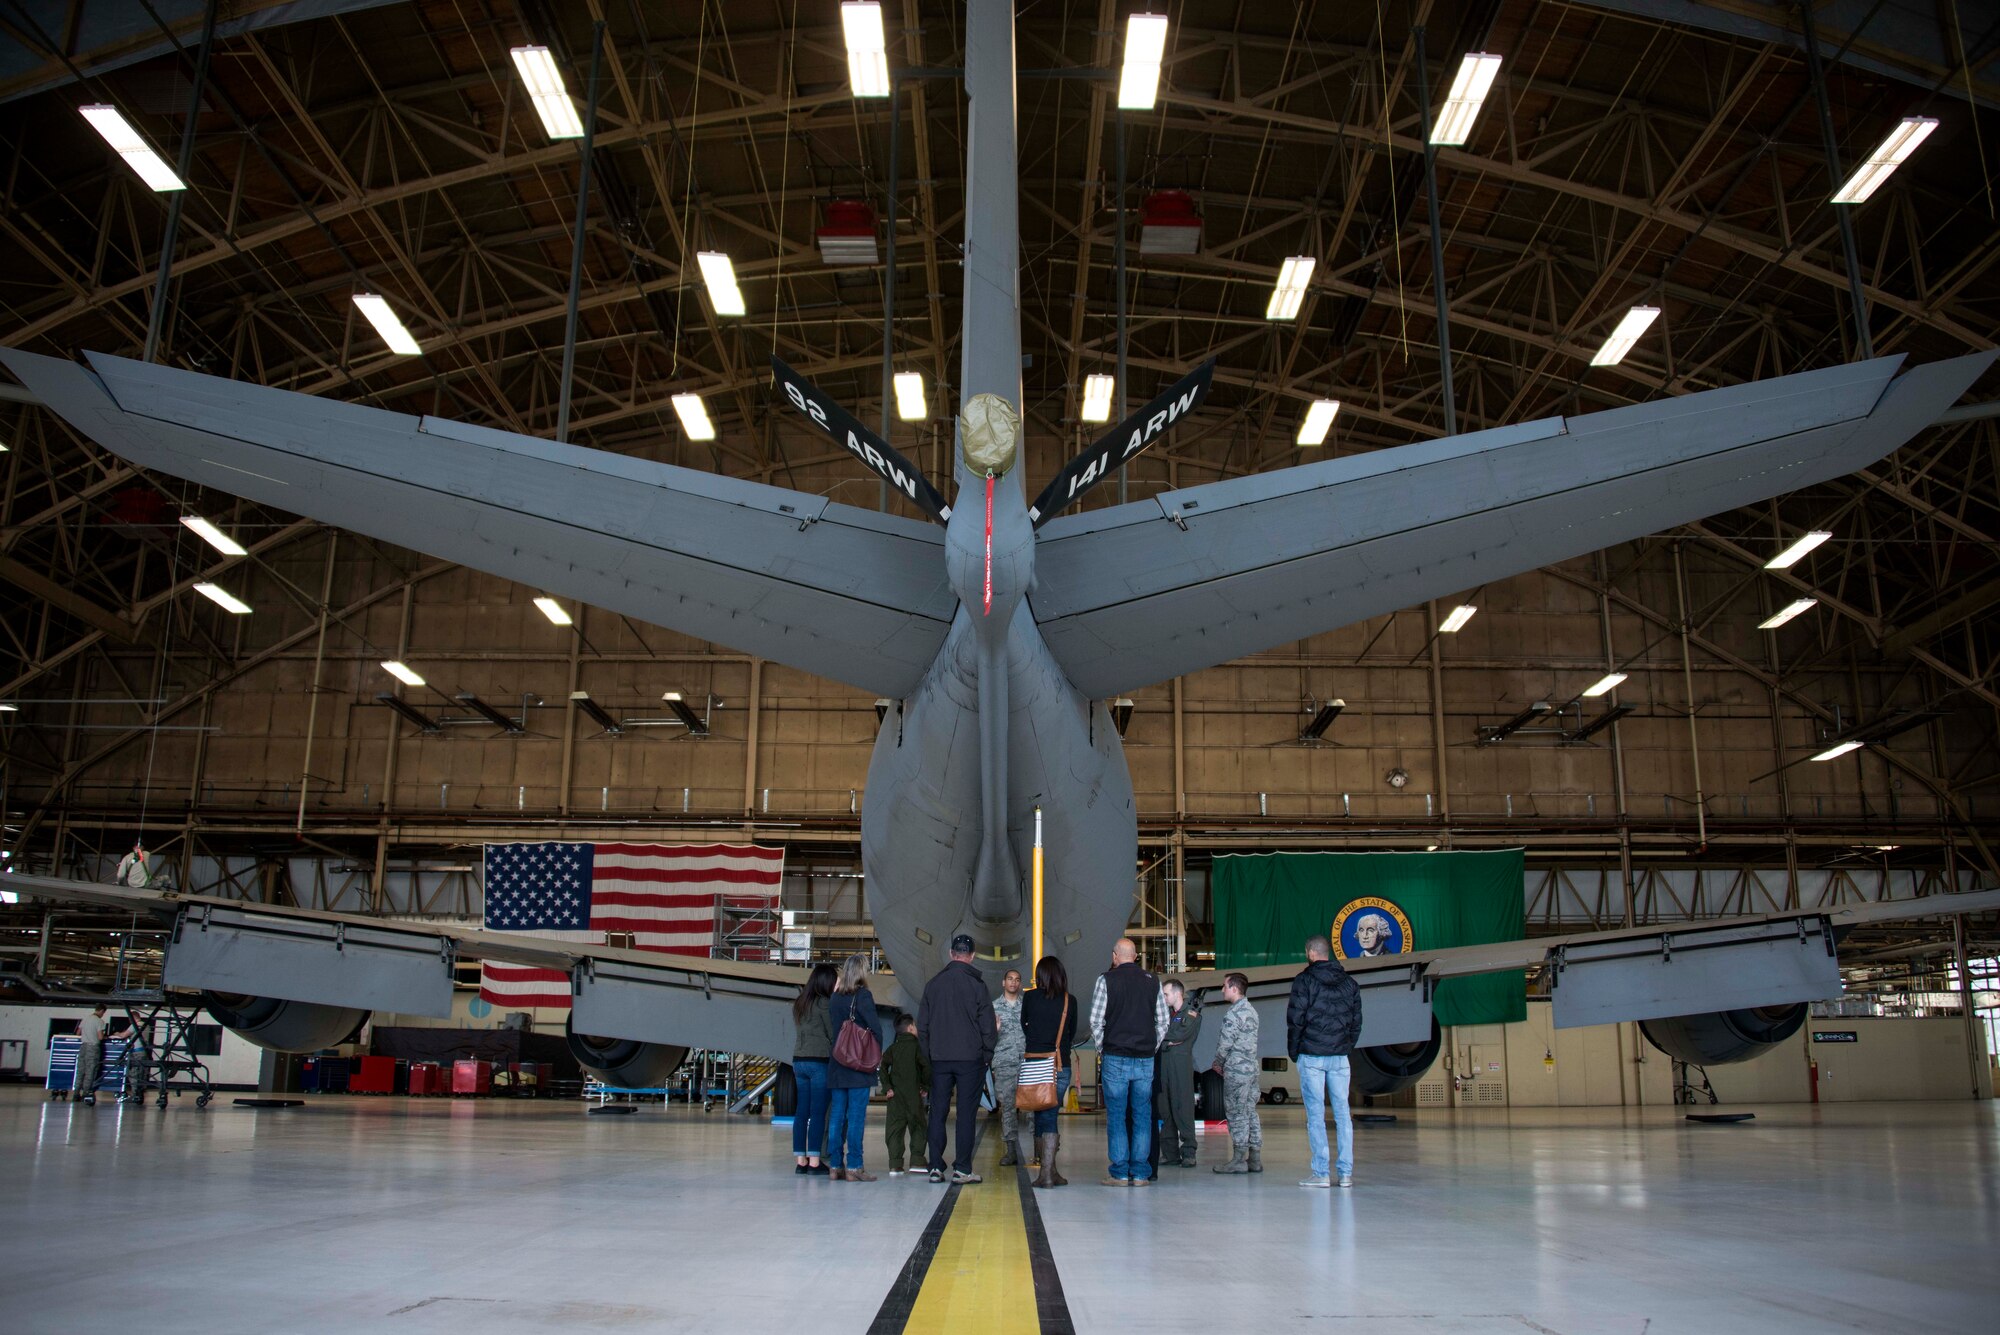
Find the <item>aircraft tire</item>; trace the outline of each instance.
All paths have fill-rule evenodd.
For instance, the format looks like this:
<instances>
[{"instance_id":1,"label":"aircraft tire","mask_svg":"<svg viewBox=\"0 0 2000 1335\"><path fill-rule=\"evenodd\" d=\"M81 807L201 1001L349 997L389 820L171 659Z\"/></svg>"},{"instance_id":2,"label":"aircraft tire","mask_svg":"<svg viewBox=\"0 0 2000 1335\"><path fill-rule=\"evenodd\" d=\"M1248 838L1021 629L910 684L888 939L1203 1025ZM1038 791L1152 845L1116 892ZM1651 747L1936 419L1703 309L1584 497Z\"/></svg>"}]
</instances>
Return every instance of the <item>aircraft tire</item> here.
<instances>
[{"instance_id":1,"label":"aircraft tire","mask_svg":"<svg viewBox=\"0 0 2000 1335\"><path fill-rule=\"evenodd\" d=\"M1224 1083L1221 1075L1211 1070L1205 1070L1197 1074L1196 1113L1203 1120L1221 1121L1225 1118Z\"/></svg>"},{"instance_id":2,"label":"aircraft tire","mask_svg":"<svg viewBox=\"0 0 2000 1335\"><path fill-rule=\"evenodd\" d=\"M793 1117L797 1109L797 1087L794 1069L789 1063L779 1065L771 1094L773 1116L778 1117Z\"/></svg>"}]
</instances>

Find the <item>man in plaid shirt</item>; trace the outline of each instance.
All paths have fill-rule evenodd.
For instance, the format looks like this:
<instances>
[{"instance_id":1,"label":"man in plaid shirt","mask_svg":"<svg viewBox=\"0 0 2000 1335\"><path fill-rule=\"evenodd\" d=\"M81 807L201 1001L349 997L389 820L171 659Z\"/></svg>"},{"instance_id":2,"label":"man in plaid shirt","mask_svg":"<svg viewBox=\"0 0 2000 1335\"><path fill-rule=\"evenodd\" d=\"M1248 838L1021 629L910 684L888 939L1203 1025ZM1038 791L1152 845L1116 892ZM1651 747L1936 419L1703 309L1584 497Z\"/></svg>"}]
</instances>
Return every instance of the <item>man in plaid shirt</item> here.
<instances>
[{"instance_id":1,"label":"man in plaid shirt","mask_svg":"<svg viewBox=\"0 0 2000 1335\"><path fill-rule=\"evenodd\" d=\"M1110 1165L1104 1186L1150 1187L1155 1169L1149 1164L1153 1117L1152 1102L1155 1056L1164 1040L1171 1016L1159 981L1136 962L1137 946L1130 938L1120 938L1113 947L1112 968L1095 981L1090 1014L1091 1034L1100 1055L1100 1084L1107 1113L1107 1134Z\"/></svg>"}]
</instances>

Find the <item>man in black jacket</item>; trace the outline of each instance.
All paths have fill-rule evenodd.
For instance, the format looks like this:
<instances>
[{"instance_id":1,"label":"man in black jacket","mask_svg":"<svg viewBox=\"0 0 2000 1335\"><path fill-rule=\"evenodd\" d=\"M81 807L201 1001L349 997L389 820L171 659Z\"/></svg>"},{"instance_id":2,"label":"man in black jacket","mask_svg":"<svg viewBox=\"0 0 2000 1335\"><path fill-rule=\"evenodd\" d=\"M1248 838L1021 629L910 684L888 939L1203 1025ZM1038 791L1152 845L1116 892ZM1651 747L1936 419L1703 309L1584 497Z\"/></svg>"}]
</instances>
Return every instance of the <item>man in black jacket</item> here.
<instances>
[{"instance_id":1,"label":"man in black jacket","mask_svg":"<svg viewBox=\"0 0 2000 1335\"><path fill-rule=\"evenodd\" d=\"M1357 984L1332 957L1329 938L1317 935L1306 942L1307 968L1293 982L1287 1009L1287 1051L1299 1074L1312 1160L1310 1176L1299 1185L1320 1188L1330 1187L1325 1105L1332 1101L1338 1137L1338 1153L1335 1163L1340 1187L1352 1187L1353 1133L1348 1101L1350 1085L1349 1057L1359 1037L1362 1023L1362 1003Z\"/></svg>"},{"instance_id":2,"label":"man in black jacket","mask_svg":"<svg viewBox=\"0 0 2000 1335\"><path fill-rule=\"evenodd\" d=\"M930 1181L944 1183L947 1107L955 1088L958 1096L955 1149L950 1181L959 1184L978 1183L983 1179L971 1171L979 1097L996 1044L996 1022L986 983L971 961L976 944L968 934L953 937L950 962L926 984L918 1014L918 1044L933 1069L928 1137Z\"/></svg>"}]
</instances>

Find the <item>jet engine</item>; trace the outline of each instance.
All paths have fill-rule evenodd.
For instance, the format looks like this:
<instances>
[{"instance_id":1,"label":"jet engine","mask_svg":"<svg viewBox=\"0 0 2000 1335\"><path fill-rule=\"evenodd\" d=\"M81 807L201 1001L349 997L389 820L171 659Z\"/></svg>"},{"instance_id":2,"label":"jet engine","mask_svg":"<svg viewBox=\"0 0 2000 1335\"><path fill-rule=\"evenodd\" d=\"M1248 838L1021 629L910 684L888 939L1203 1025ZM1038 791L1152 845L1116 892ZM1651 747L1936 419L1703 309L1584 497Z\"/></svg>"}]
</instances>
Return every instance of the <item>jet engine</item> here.
<instances>
[{"instance_id":1,"label":"jet engine","mask_svg":"<svg viewBox=\"0 0 2000 1335\"><path fill-rule=\"evenodd\" d=\"M370 1016L369 1010L273 998L211 992L202 993L202 1005L217 1022L260 1047L279 1052L310 1052L336 1045L350 1038Z\"/></svg>"},{"instance_id":2,"label":"jet engine","mask_svg":"<svg viewBox=\"0 0 2000 1335\"><path fill-rule=\"evenodd\" d=\"M686 1047L619 1039L603 1038L577 1033L566 1025L566 1035L570 1053L587 1075L615 1088L636 1089L660 1088L682 1064L690 1050Z\"/></svg>"},{"instance_id":3,"label":"jet engine","mask_svg":"<svg viewBox=\"0 0 2000 1335\"><path fill-rule=\"evenodd\" d=\"M1703 1067L1750 1060L1797 1033L1806 1020L1809 1010L1804 1002L1645 1020L1639 1022L1643 1034L1655 1047L1675 1059Z\"/></svg>"},{"instance_id":4,"label":"jet engine","mask_svg":"<svg viewBox=\"0 0 2000 1335\"><path fill-rule=\"evenodd\" d=\"M1428 1040L1355 1049L1350 1058L1351 1089L1357 1094L1376 1096L1392 1094L1414 1085L1435 1063L1441 1050L1441 1030L1434 1018Z\"/></svg>"}]
</instances>

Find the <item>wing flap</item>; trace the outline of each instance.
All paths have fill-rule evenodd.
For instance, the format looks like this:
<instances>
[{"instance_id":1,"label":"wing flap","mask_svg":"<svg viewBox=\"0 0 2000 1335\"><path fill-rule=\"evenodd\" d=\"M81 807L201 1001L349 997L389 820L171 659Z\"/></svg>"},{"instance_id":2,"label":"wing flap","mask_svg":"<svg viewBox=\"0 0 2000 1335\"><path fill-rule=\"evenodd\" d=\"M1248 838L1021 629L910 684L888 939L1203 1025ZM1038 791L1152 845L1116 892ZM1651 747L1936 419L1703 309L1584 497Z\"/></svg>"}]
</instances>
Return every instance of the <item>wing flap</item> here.
<instances>
[{"instance_id":1,"label":"wing flap","mask_svg":"<svg viewBox=\"0 0 2000 1335\"><path fill-rule=\"evenodd\" d=\"M2 349L0 357L53 409L111 451L138 464L883 694L906 695L938 651L956 603L944 574L941 534L920 523L828 503L823 497L429 417L419 418L93 354L90 368Z\"/></svg>"}]
</instances>

